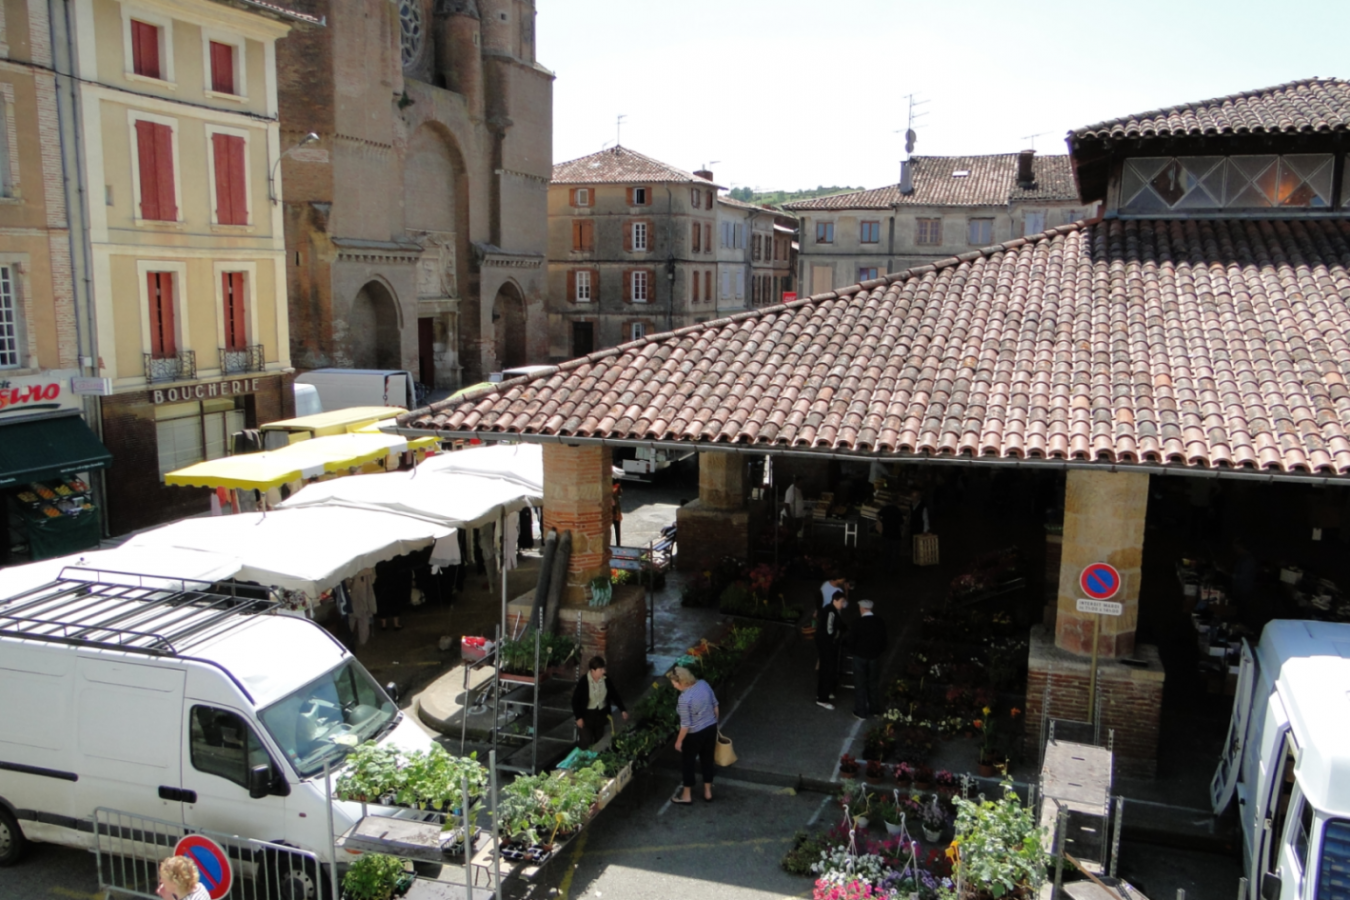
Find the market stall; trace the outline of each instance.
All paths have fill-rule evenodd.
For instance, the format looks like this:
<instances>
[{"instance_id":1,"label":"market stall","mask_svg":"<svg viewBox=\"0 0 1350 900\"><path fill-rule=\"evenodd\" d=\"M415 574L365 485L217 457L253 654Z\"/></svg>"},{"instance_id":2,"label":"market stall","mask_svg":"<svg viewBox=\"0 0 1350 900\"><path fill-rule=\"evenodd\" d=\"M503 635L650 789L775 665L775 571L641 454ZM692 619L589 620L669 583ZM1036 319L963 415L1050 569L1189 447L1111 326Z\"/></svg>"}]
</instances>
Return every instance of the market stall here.
<instances>
[{"instance_id":1,"label":"market stall","mask_svg":"<svg viewBox=\"0 0 1350 900\"><path fill-rule=\"evenodd\" d=\"M528 487L541 496L543 491L543 458L542 445L517 443L488 445L430 457L418 466L419 470L427 472L468 474L502 479Z\"/></svg>"},{"instance_id":2,"label":"market stall","mask_svg":"<svg viewBox=\"0 0 1350 900\"><path fill-rule=\"evenodd\" d=\"M537 505L542 499L542 492L503 479L461 474L437 474L427 472L420 468L359 478L341 479L309 485L278 506L281 510L326 507L342 507L379 510L422 518L454 527L478 527L499 521L503 515L516 512L526 505Z\"/></svg>"},{"instance_id":3,"label":"market stall","mask_svg":"<svg viewBox=\"0 0 1350 900\"><path fill-rule=\"evenodd\" d=\"M221 553L192 549L123 546L116 548L75 554L22 565L0 568L0 601L59 580L64 572L83 570L97 573L102 581L120 582L125 574L129 580L159 577L208 584L233 577L240 571L241 563L236 557Z\"/></svg>"}]
</instances>

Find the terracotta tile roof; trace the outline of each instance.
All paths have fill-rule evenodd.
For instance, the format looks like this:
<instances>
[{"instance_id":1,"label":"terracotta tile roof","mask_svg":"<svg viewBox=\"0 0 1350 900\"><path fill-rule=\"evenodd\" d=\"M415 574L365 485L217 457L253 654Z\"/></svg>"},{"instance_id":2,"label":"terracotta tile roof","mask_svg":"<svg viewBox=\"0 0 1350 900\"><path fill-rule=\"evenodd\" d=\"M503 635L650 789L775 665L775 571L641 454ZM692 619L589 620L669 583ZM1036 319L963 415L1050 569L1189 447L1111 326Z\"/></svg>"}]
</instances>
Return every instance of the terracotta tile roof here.
<instances>
[{"instance_id":1,"label":"terracotta tile roof","mask_svg":"<svg viewBox=\"0 0 1350 900\"><path fill-rule=\"evenodd\" d=\"M745 445L765 448L947 457L1014 458L1350 474L1350 250L1350 222L1343 220L1118 220L1066 226L784 306L759 310L600 351L529 378L517 378L401 417L404 424L447 431Z\"/></svg>"},{"instance_id":2,"label":"terracotta tile roof","mask_svg":"<svg viewBox=\"0 0 1350 900\"><path fill-rule=\"evenodd\" d=\"M1012 201L1045 200L1076 202L1078 198L1068 155L1036 156L1033 165L1037 185L1028 191L1017 186L1017 153L980 156L940 157L911 157L914 191L907 195L900 192L898 184L875 189L833 195L786 203L783 208L795 211L858 209L887 209L894 205L909 206L980 206L1005 205ZM952 174L963 171L969 174L960 177Z\"/></svg>"},{"instance_id":3,"label":"terracotta tile roof","mask_svg":"<svg viewBox=\"0 0 1350 900\"><path fill-rule=\"evenodd\" d=\"M1134 138L1312 132L1338 132L1350 129L1350 81L1312 78L1271 87L1137 114L1084 127L1071 132L1071 138L1108 140Z\"/></svg>"},{"instance_id":4,"label":"terracotta tile roof","mask_svg":"<svg viewBox=\"0 0 1350 900\"><path fill-rule=\"evenodd\" d=\"M559 184L588 184L611 183L637 184L646 183L691 183L711 187L721 187L692 173L664 163L625 147L615 146L580 158L553 165L552 182Z\"/></svg>"}]
</instances>

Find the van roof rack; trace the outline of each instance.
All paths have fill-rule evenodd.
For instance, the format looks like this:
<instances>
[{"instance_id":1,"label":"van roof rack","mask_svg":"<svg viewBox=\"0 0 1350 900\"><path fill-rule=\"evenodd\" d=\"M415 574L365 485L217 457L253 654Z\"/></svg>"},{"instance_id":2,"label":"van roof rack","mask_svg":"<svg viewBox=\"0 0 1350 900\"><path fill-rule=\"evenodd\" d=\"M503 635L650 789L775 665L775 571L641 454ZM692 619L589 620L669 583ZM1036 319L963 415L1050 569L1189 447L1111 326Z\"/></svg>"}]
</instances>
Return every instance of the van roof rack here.
<instances>
[{"instance_id":1,"label":"van roof rack","mask_svg":"<svg viewBox=\"0 0 1350 900\"><path fill-rule=\"evenodd\" d=\"M275 611L281 604L263 587L230 581L214 582L82 568L65 568L57 580L0 602L0 636L81 646L99 647L158 656L177 656L185 647L219 634L246 621L254 615Z\"/></svg>"}]
</instances>

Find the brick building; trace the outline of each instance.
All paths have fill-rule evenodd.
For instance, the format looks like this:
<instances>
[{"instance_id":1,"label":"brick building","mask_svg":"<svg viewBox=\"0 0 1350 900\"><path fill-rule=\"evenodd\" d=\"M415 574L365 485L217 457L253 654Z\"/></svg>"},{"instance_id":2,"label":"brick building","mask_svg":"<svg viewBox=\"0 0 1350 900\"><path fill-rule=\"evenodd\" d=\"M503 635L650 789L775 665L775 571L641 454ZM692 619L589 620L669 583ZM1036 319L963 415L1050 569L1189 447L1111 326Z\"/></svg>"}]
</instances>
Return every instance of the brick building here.
<instances>
[{"instance_id":1,"label":"brick building","mask_svg":"<svg viewBox=\"0 0 1350 900\"><path fill-rule=\"evenodd\" d=\"M1083 218L1088 207L1077 196L1068 155L1036 156L1033 150L1015 154L950 157L914 157L904 163L900 184L786 203L783 207L801 217L799 271L803 289L813 294L827 291L838 285L859 282L1014 238L1033 234Z\"/></svg>"},{"instance_id":2,"label":"brick building","mask_svg":"<svg viewBox=\"0 0 1350 900\"><path fill-rule=\"evenodd\" d=\"M535 8L530 0L346 0L297 0L296 8L328 16L326 29L294 32L277 45L283 150L284 202L293 361L299 370L328 366L408 369L422 383L443 389L478 381L497 368L541 361L545 355L544 270L546 190L551 166L551 73L535 62ZM318 142L298 147L307 133L318 134Z\"/></svg>"},{"instance_id":3,"label":"brick building","mask_svg":"<svg viewBox=\"0 0 1350 900\"><path fill-rule=\"evenodd\" d=\"M548 356L554 360L584 355L597 349L640 339L647 334L716 317L720 239L717 194L711 171L687 172L621 146L555 165L548 194L548 257L549 337Z\"/></svg>"}]
</instances>

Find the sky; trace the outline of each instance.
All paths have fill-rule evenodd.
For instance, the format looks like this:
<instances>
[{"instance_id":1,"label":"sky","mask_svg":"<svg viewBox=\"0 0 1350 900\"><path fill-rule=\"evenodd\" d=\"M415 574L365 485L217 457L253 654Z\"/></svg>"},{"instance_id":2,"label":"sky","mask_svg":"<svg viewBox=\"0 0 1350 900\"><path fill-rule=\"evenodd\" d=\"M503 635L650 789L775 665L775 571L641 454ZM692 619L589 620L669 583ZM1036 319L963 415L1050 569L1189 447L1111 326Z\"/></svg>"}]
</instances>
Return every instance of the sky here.
<instances>
[{"instance_id":1,"label":"sky","mask_svg":"<svg viewBox=\"0 0 1350 900\"><path fill-rule=\"evenodd\" d=\"M687 170L710 164L719 185L764 190L794 190L834 185L874 187L897 182L911 93L915 95L916 156L1014 152L1032 145L1040 153L1064 153L1067 130L1121 116L1306 78L1350 76L1350 1L1316 0L1290 4L1244 0L1133 0L1129 2L1019 3L1006 0L825 0L537 0L537 61L554 72L553 159L559 163L598 151L616 140L616 116L625 114L620 141L625 146Z\"/></svg>"}]
</instances>

